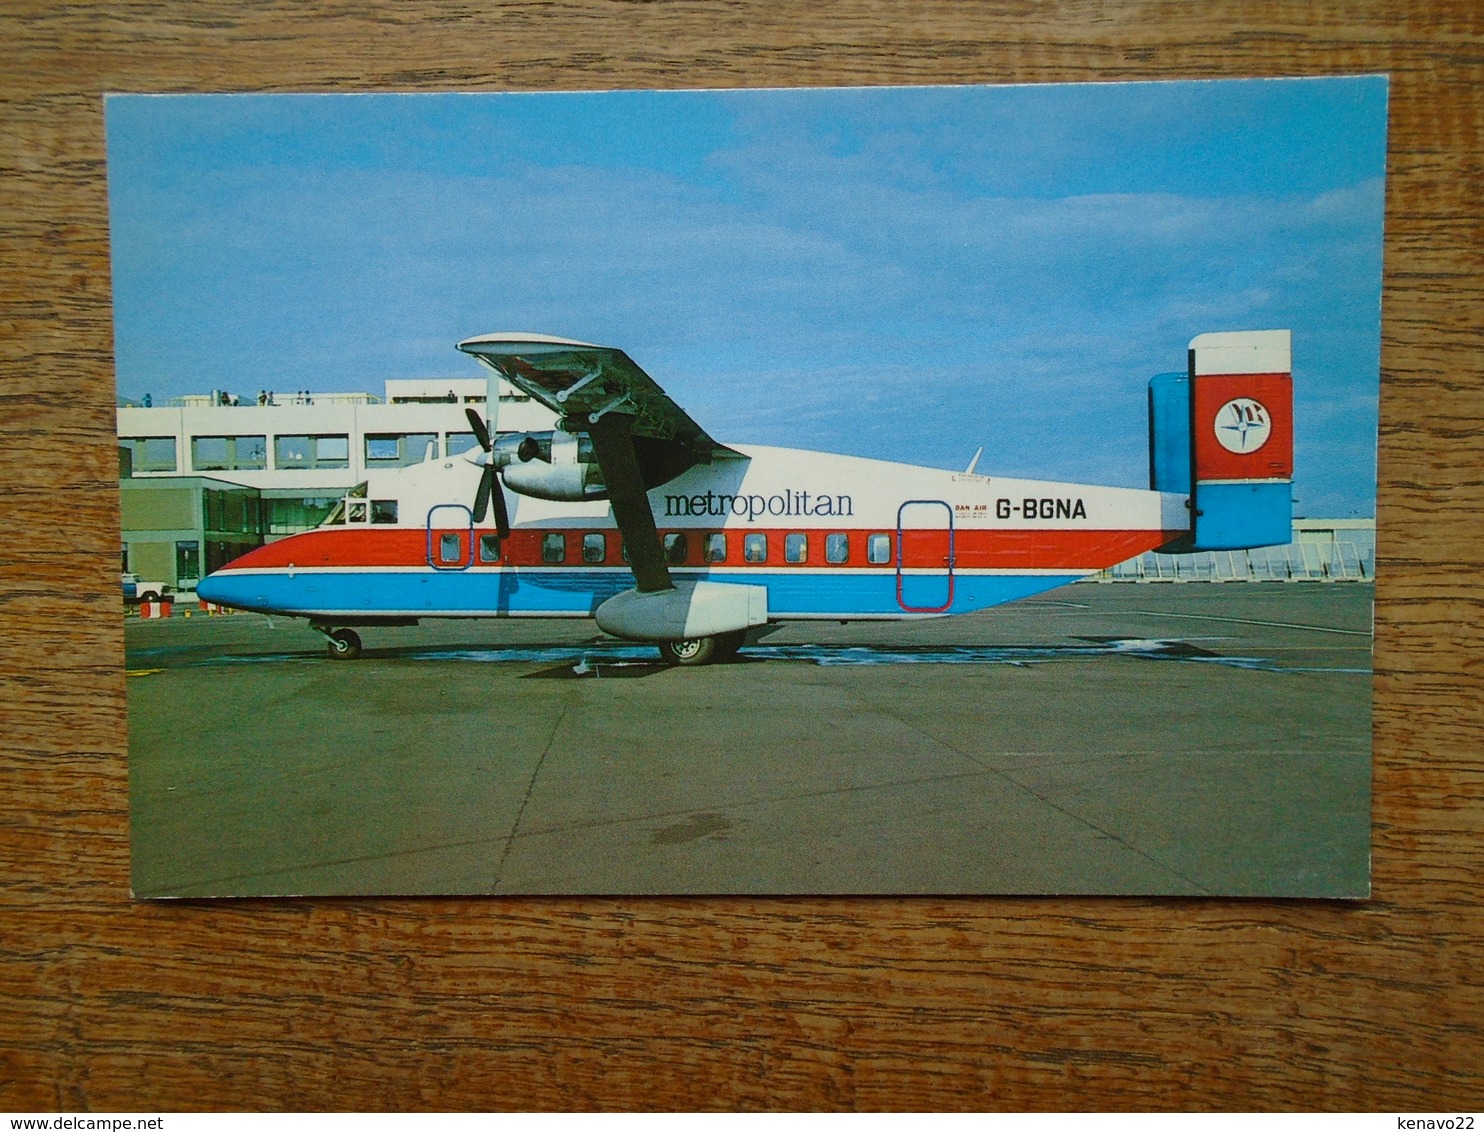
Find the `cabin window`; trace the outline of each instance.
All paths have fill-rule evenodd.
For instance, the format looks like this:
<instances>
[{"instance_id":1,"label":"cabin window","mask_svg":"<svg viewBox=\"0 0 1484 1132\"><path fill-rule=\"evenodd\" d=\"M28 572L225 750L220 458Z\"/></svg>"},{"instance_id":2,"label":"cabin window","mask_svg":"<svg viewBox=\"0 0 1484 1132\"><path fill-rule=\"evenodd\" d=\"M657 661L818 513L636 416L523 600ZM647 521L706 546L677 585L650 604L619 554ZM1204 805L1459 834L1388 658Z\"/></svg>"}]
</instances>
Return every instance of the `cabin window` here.
<instances>
[{"instance_id":1,"label":"cabin window","mask_svg":"<svg viewBox=\"0 0 1484 1132\"><path fill-rule=\"evenodd\" d=\"M792 564L800 564L807 561L807 534L799 532L794 532L786 535L785 540L785 562Z\"/></svg>"},{"instance_id":2,"label":"cabin window","mask_svg":"<svg viewBox=\"0 0 1484 1132\"><path fill-rule=\"evenodd\" d=\"M396 500L371 500L370 521L374 524L396 524L398 516L398 505Z\"/></svg>"},{"instance_id":3,"label":"cabin window","mask_svg":"<svg viewBox=\"0 0 1484 1132\"><path fill-rule=\"evenodd\" d=\"M440 534L439 555L441 561L447 563L455 563L462 560L461 540L460 535L453 533Z\"/></svg>"},{"instance_id":4,"label":"cabin window","mask_svg":"<svg viewBox=\"0 0 1484 1132\"><path fill-rule=\"evenodd\" d=\"M347 522L356 523L365 523L367 519L367 501L363 499L352 499L347 501Z\"/></svg>"},{"instance_id":5,"label":"cabin window","mask_svg":"<svg viewBox=\"0 0 1484 1132\"><path fill-rule=\"evenodd\" d=\"M706 535L703 551L703 561L709 564L726 562L727 557L727 544L726 535L721 532L711 532Z\"/></svg>"},{"instance_id":6,"label":"cabin window","mask_svg":"<svg viewBox=\"0 0 1484 1132\"><path fill-rule=\"evenodd\" d=\"M495 563L500 560L501 550L501 542L498 534L482 534L479 539L479 562L484 563Z\"/></svg>"},{"instance_id":7,"label":"cabin window","mask_svg":"<svg viewBox=\"0 0 1484 1132\"><path fill-rule=\"evenodd\" d=\"M762 533L752 533L746 535L744 539L744 561L748 563L762 563L767 561L767 536Z\"/></svg>"},{"instance_id":8,"label":"cabin window","mask_svg":"<svg viewBox=\"0 0 1484 1132\"><path fill-rule=\"evenodd\" d=\"M566 535L558 532L549 532L543 536L542 545L542 561L550 564L563 563L566 559Z\"/></svg>"},{"instance_id":9,"label":"cabin window","mask_svg":"<svg viewBox=\"0 0 1484 1132\"><path fill-rule=\"evenodd\" d=\"M682 564L686 561L688 553L687 539L685 533L670 533L663 537L664 560L668 564Z\"/></svg>"},{"instance_id":10,"label":"cabin window","mask_svg":"<svg viewBox=\"0 0 1484 1132\"><path fill-rule=\"evenodd\" d=\"M846 533L835 532L826 535L825 548L825 558L827 563L834 564L841 564L847 562L849 557L849 539Z\"/></svg>"},{"instance_id":11,"label":"cabin window","mask_svg":"<svg viewBox=\"0 0 1484 1132\"><path fill-rule=\"evenodd\" d=\"M884 533L875 533L868 537L867 559L870 564L877 565L886 564L891 561L891 551L890 536Z\"/></svg>"},{"instance_id":12,"label":"cabin window","mask_svg":"<svg viewBox=\"0 0 1484 1132\"><path fill-rule=\"evenodd\" d=\"M582 559L584 563L593 564L602 564L606 558L606 539L604 534L600 532L591 532L583 535L582 548Z\"/></svg>"}]
</instances>

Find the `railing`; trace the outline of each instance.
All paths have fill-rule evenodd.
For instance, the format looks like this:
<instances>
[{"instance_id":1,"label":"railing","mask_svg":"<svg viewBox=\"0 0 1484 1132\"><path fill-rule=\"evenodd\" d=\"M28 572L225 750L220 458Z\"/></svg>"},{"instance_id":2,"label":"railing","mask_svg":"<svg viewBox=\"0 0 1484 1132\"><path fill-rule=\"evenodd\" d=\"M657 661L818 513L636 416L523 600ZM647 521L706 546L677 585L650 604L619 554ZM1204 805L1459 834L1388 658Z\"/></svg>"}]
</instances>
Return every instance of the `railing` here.
<instances>
[{"instance_id":1,"label":"railing","mask_svg":"<svg viewBox=\"0 0 1484 1132\"><path fill-rule=\"evenodd\" d=\"M308 395L275 393L272 401L260 403L255 396L250 397L239 395L236 403L224 403L217 397L210 395L187 395L173 398L148 406L136 404L127 407L140 408L154 407L183 408L232 408L325 406L330 405L374 405L382 403L382 398L368 393L313 393Z\"/></svg>"},{"instance_id":2,"label":"railing","mask_svg":"<svg viewBox=\"0 0 1484 1132\"><path fill-rule=\"evenodd\" d=\"M1092 575L1099 582L1285 581L1290 582L1306 581L1329 582L1374 580L1374 550L1346 539L1329 543L1295 543L1284 546L1243 550L1198 552L1179 556L1149 552Z\"/></svg>"}]
</instances>

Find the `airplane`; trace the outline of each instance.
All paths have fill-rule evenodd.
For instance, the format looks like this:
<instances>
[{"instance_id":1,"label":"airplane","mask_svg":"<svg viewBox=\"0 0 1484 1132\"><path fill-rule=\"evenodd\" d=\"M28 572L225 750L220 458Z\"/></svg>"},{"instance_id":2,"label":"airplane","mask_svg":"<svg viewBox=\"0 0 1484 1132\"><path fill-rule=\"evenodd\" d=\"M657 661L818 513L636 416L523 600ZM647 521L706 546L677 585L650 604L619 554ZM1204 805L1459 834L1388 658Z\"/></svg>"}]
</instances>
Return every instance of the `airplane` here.
<instances>
[{"instance_id":1,"label":"airplane","mask_svg":"<svg viewBox=\"0 0 1484 1132\"><path fill-rule=\"evenodd\" d=\"M790 621L906 620L970 612L1042 593L1152 550L1174 553L1251 548L1291 542L1293 429L1290 331L1204 333L1189 342L1186 371L1157 375L1149 383L1150 481L1149 490L1005 478L976 473L979 455L961 472L806 450L718 443L620 349L532 333L497 333L468 338L456 346L488 369L487 415L466 409L479 446L441 459L432 443L422 464L369 473L316 528L254 549L201 580L197 596L220 606L306 618L337 659L355 659L363 647L356 627L413 625L430 618L590 618L614 638L654 643L667 664L691 666L726 660L762 625ZM501 434L497 410L503 381L555 412L555 429Z\"/></svg>"}]
</instances>

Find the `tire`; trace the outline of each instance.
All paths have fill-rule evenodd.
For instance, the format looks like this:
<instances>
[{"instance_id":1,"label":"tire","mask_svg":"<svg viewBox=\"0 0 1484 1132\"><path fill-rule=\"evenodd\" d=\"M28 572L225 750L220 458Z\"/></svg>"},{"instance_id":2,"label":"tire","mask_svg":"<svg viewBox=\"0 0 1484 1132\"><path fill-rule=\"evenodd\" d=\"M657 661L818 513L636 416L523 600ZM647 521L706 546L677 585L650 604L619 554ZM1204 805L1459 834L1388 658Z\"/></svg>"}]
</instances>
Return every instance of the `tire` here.
<instances>
[{"instance_id":1,"label":"tire","mask_svg":"<svg viewBox=\"0 0 1484 1132\"><path fill-rule=\"evenodd\" d=\"M659 646L663 661L668 664L682 666L698 666L725 661L731 659L746 640L746 629L734 632L708 637L664 642Z\"/></svg>"},{"instance_id":2,"label":"tire","mask_svg":"<svg viewBox=\"0 0 1484 1132\"><path fill-rule=\"evenodd\" d=\"M712 662L716 655L718 637L705 637L664 642L659 646L662 659L665 663L680 666L701 666Z\"/></svg>"},{"instance_id":3,"label":"tire","mask_svg":"<svg viewBox=\"0 0 1484 1132\"><path fill-rule=\"evenodd\" d=\"M339 629L329 634L328 652L332 659L345 660L354 660L360 656L362 644L360 637L353 629Z\"/></svg>"},{"instance_id":4,"label":"tire","mask_svg":"<svg viewBox=\"0 0 1484 1132\"><path fill-rule=\"evenodd\" d=\"M142 603L147 602L156 602L160 601L160 595L153 591L148 591L140 596L138 600Z\"/></svg>"}]
</instances>

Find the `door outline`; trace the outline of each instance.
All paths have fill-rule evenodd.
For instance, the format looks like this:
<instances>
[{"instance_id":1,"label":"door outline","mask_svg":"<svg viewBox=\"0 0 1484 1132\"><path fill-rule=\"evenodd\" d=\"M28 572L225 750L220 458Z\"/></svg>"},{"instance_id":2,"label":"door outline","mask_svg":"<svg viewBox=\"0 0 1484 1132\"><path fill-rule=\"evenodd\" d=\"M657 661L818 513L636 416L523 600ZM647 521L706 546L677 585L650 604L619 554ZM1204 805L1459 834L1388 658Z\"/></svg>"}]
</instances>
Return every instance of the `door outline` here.
<instances>
[{"instance_id":1,"label":"door outline","mask_svg":"<svg viewBox=\"0 0 1484 1132\"><path fill-rule=\"evenodd\" d=\"M913 613L944 613L953 605L955 584L954 573L955 542L954 511L945 501L929 499L914 499L905 501L899 506L896 523L896 590L898 605L905 611ZM913 606L905 602L903 566L903 514L911 506L931 506L942 507L947 514L948 552L943 565L943 572L946 582L946 597L944 603L938 606ZM914 577L933 577L933 575L918 575Z\"/></svg>"},{"instance_id":2,"label":"door outline","mask_svg":"<svg viewBox=\"0 0 1484 1132\"><path fill-rule=\"evenodd\" d=\"M466 570L472 565L475 551L474 522L472 511L467 505L454 503L436 504L428 510L426 522L426 563L435 570L446 571L459 571ZM435 523L433 518L439 511L447 509L460 511L467 520L466 527L466 537L463 561L456 563L443 562L434 552ZM455 530L451 527L444 530Z\"/></svg>"}]
</instances>

